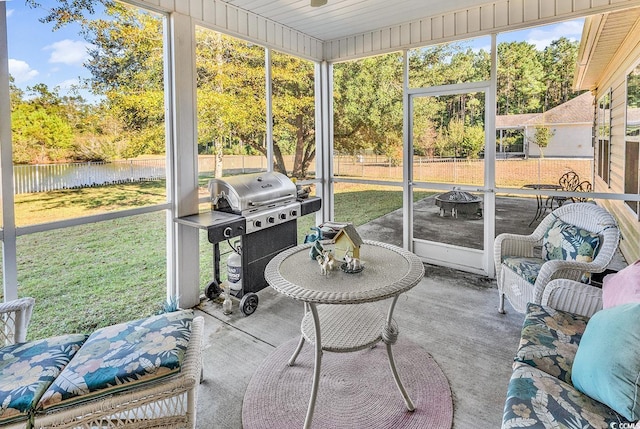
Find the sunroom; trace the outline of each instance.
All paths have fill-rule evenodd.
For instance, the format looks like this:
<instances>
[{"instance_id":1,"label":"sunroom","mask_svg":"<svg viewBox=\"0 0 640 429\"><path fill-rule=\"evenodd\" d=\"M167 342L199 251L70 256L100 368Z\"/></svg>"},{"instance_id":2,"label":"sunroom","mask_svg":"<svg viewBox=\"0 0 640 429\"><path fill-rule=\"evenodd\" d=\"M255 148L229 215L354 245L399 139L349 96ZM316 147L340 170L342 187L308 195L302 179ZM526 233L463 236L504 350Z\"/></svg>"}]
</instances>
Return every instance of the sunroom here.
<instances>
[{"instance_id":1,"label":"sunroom","mask_svg":"<svg viewBox=\"0 0 640 429\"><path fill-rule=\"evenodd\" d=\"M57 234L80 227L87 228L78 234L90 234L92 224L130 217L134 220L149 213L164 213L162 232L166 241L165 270L166 297L186 309L201 304L204 283L210 276L211 249L201 231L175 219L210 210L212 198L206 189L207 174L199 159L199 135L203 130L199 121L198 54L203 48L195 34L202 32L218 33L264 49L264 100L264 151L259 171L279 171L273 108L277 104L273 64L287 55L306 61L313 75L314 110L304 119L311 122L314 143L305 155L312 152L307 175L298 177L298 185L310 186L323 205L310 222L317 225L331 221L350 221L352 206L346 209L336 201L338 193L349 193L358 205L358 191L391 192L400 197L400 220L386 237L377 234L385 227L385 218L370 226L371 238L383 240L414 253L425 263L436 266L459 282L459 276L473 275L474 282L494 279L494 239L500 232L518 232L505 219L520 219L530 232L541 219L533 219L542 201L557 198L584 198L583 192L541 188L537 185L554 183L569 170L595 185L587 197L608 209L640 201L632 186L603 186L602 151L589 158L544 158L498 160L495 127L499 83L498 46L513 31L578 19L619 14L631 20L614 27L623 37L637 27L638 0L479 1L463 0L425 4L417 0L397 2L337 0L318 6L307 1L219 0L162 1L141 0L127 3L151 14L162 22L164 127L166 188L163 201L142 207L79 217L68 216L44 224L33 220L23 224L15 212L12 146L8 63L3 60L0 126L1 150L3 270L4 300L20 297L20 255L21 240L49 233ZM401 125L395 157L360 148L350 152L336 149L337 134L336 75L345 65L380 56L392 57L400 66L401 103L397 123ZM450 103L471 100L481 121L482 154L469 159L459 147L439 165L427 162L430 147L423 144L429 138L420 117L431 103ZM457 42L486 51L488 67L469 79L457 77L428 86L412 61L426 48ZM451 192L466 193L482 201L481 214L471 219L459 219L444 213L435 231L424 226L433 222L425 215L434 205L435 196ZM621 242L621 253L628 263L638 259L637 226L628 222L628 214L622 214L630 238ZM510 331L506 339L516 342L522 318L512 311L506 316L495 315L495 319L511 326L493 329ZM5 40L10 3L2 2L0 27ZM620 179L620 156L615 152L607 176ZM263 311L261 307L255 315L232 323L251 332L252 319ZM481 308L497 310L498 297L493 294ZM456 426L469 428L471 407ZM507 380L501 380L494 395L503 398ZM455 230L466 231L468 239L453 239ZM215 359L245 359L221 353ZM283 337L262 340L266 344L284 341ZM464 300L464 294L452 293L456 300ZM277 298L267 289L267 301ZM216 362L215 367L224 369L226 362ZM404 317L400 323L411 323L412 317ZM223 406L216 406L217 413L224 413ZM223 330L225 323L214 322Z\"/></svg>"}]
</instances>

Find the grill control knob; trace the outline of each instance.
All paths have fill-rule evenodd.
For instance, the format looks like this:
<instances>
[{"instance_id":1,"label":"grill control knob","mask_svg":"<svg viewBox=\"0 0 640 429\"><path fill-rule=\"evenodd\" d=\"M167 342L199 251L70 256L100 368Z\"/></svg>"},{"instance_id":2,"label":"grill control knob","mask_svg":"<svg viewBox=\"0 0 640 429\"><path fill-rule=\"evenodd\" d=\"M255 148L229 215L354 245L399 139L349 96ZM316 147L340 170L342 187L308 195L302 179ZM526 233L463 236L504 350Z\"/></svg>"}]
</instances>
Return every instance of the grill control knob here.
<instances>
[{"instance_id":1,"label":"grill control knob","mask_svg":"<svg viewBox=\"0 0 640 429\"><path fill-rule=\"evenodd\" d=\"M275 218L273 216L269 216L267 219L268 223L272 224L275 223Z\"/></svg>"},{"instance_id":2,"label":"grill control knob","mask_svg":"<svg viewBox=\"0 0 640 429\"><path fill-rule=\"evenodd\" d=\"M296 217L298 214L297 210L294 209L290 211L290 216L292 217Z\"/></svg>"},{"instance_id":3,"label":"grill control knob","mask_svg":"<svg viewBox=\"0 0 640 429\"><path fill-rule=\"evenodd\" d=\"M286 213L280 213L279 215L279 219L282 220L286 220L287 216Z\"/></svg>"},{"instance_id":4,"label":"grill control knob","mask_svg":"<svg viewBox=\"0 0 640 429\"><path fill-rule=\"evenodd\" d=\"M255 220L254 222L254 226L258 228L260 228L262 226L262 222L259 220Z\"/></svg>"},{"instance_id":5,"label":"grill control knob","mask_svg":"<svg viewBox=\"0 0 640 429\"><path fill-rule=\"evenodd\" d=\"M223 231L223 235L225 238L229 238L233 235L232 234L233 231L231 227L226 227Z\"/></svg>"}]
</instances>

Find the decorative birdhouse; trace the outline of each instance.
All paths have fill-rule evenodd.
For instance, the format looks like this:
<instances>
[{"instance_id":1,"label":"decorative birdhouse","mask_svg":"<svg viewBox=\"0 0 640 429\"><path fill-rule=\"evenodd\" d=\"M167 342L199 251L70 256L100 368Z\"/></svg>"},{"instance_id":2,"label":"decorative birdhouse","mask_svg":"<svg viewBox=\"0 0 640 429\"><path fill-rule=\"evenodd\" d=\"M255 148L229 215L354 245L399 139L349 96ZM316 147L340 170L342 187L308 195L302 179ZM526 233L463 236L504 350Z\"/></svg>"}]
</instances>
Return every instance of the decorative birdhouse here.
<instances>
[{"instance_id":1,"label":"decorative birdhouse","mask_svg":"<svg viewBox=\"0 0 640 429\"><path fill-rule=\"evenodd\" d=\"M362 239L356 230L352 223L348 223L343 228L338 231L333 240L335 244L334 250L337 258L344 260L346 255L348 255L354 258L360 259L359 250L363 243Z\"/></svg>"}]
</instances>

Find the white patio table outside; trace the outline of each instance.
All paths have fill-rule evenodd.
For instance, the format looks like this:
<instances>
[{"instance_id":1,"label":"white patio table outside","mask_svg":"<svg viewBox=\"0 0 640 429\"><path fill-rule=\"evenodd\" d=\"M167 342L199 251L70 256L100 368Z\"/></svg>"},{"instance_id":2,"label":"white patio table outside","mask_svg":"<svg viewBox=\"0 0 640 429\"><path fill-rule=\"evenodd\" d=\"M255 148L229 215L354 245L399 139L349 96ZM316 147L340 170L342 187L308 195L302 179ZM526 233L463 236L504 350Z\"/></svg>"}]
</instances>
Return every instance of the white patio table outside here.
<instances>
[{"instance_id":1,"label":"white patio table outside","mask_svg":"<svg viewBox=\"0 0 640 429\"><path fill-rule=\"evenodd\" d=\"M326 276L320 274L319 264L308 255L311 244L305 244L283 251L271 260L265 270L265 278L273 289L305 304L305 315L302 322L300 341L288 365L293 365L306 340L315 346L315 357L312 390L305 420L304 429L311 426L318 389L323 351L338 352L352 352L370 347L381 341L385 343L390 365L395 381L409 411L416 409L404 387L397 371L391 347L397 340L398 329L393 320L393 313L399 295L414 287L424 276L423 262L414 254L396 246L367 240L360 250L364 271L353 274L344 272L339 269ZM376 308L364 304L392 298L386 317Z\"/></svg>"}]
</instances>

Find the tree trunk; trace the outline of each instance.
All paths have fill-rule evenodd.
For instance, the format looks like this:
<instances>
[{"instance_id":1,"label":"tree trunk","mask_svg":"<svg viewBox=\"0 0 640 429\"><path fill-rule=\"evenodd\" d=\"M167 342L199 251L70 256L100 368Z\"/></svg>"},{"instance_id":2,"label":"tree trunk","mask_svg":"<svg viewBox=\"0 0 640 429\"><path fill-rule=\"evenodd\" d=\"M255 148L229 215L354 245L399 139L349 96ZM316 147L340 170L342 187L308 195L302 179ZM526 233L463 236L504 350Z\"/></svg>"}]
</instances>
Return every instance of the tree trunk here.
<instances>
[{"instance_id":1,"label":"tree trunk","mask_svg":"<svg viewBox=\"0 0 640 429\"><path fill-rule=\"evenodd\" d=\"M303 118L302 114L298 114L295 119L296 129L296 148L294 158L294 164L292 172L292 176L299 178L303 177L305 144L303 130Z\"/></svg>"},{"instance_id":2,"label":"tree trunk","mask_svg":"<svg viewBox=\"0 0 640 429\"><path fill-rule=\"evenodd\" d=\"M285 165L282 153L281 152L279 147L275 144L273 145L274 155L275 160L268 160L268 162L274 162L274 170L281 173L285 175L287 175L286 165Z\"/></svg>"}]
</instances>

